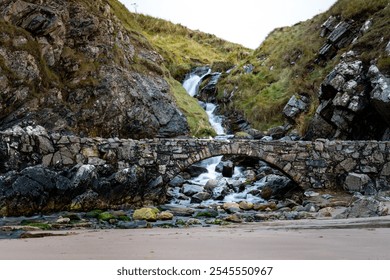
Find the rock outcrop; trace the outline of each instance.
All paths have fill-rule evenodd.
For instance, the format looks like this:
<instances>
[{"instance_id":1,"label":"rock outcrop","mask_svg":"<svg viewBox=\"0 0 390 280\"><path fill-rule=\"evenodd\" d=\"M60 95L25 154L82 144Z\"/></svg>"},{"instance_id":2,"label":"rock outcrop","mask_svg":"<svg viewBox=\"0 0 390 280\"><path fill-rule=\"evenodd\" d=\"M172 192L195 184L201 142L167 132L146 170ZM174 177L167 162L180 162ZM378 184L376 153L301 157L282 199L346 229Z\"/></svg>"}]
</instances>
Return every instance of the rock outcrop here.
<instances>
[{"instance_id":1,"label":"rock outcrop","mask_svg":"<svg viewBox=\"0 0 390 280\"><path fill-rule=\"evenodd\" d=\"M133 31L118 19L110 5L110 1L74 1L52 0L36 1L6 0L0 2L0 126L2 130L22 122L38 124L53 132L89 136L141 138L150 137L171 137L188 134L188 125L185 117L176 106L162 66L163 59L140 33Z\"/></svg>"},{"instance_id":2,"label":"rock outcrop","mask_svg":"<svg viewBox=\"0 0 390 280\"><path fill-rule=\"evenodd\" d=\"M354 52L349 52L342 55L342 60L328 75L322 83L318 97L320 102L308 133L307 138L352 139L356 140L369 139L386 140L387 131L390 121L389 107L390 103L388 85L389 87L389 79L382 74L374 64L368 70Z\"/></svg>"}]
</instances>

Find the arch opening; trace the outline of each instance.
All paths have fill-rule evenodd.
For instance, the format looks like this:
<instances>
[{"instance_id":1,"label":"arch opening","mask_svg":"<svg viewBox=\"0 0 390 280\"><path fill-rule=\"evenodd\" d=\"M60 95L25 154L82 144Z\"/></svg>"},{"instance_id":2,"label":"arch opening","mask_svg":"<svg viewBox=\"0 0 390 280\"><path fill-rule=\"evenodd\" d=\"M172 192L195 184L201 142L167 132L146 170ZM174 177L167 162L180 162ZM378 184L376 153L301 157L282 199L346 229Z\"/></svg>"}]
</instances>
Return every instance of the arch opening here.
<instances>
[{"instance_id":1,"label":"arch opening","mask_svg":"<svg viewBox=\"0 0 390 280\"><path fill-rule=\"evenodd\" d=\"M245 154L230 154L226 154L214 155L208 156L201 160L187 163L168 184L168 198L170 203L181 205L199 204L205 206L216 204L222 204L227 202L257 204L265 204L270 202L277 203L280 201L288 199L298 205L302 202L303 190L294 180L290 175L285 172L280 168L258 156L249 156Z\"/></svg>"}]
</instances>

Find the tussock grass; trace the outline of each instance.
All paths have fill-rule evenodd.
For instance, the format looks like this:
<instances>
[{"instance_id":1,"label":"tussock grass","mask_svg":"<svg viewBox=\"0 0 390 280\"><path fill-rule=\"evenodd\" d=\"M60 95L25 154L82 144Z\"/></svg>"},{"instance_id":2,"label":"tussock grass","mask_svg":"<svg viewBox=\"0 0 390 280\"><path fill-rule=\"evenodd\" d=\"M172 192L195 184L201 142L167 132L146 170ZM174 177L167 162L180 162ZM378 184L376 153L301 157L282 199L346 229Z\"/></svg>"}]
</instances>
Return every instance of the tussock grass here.
<instances>
[{"instance_id":1,"label":"tussock grass","mask_svg":"<svg viewBox=\"0 0 390 280\"><path fill-rule=\"evenodd\" d=\"M339 0L330 10L311 19L289 27L279 28L270 33L264 42L252 53L250 57L242 61L237 69L230 74L223 77L218 88L218 96L221 100L226 92L234 92L233 102L224 108L228 110L235 109L244 115L255 128L265 130L275 125L283 123L282 109L291 96L298 93L305 93L310 97L313 103L307 113L298 119L297 128L303 135L315 111L315 104L320 84L326 76L339 61L340 55L350 49L356 50L365 64L369 65L371 60L376 59L380 70L386 73L390 73L390 60L384 51L386 45L390 40L390 7L389 0ZM354 20L354 26L359 29L367 19L372 19L373 24L369 31L360 37L357 43L339 51L336 57L324 63L316 63L317 53L327 39L320 37L321 25L330 15L334 15L344 20ZM253 73L244 73L242 66L246 64L251 64L255 67Z\"/></svg>"}]
</instances>

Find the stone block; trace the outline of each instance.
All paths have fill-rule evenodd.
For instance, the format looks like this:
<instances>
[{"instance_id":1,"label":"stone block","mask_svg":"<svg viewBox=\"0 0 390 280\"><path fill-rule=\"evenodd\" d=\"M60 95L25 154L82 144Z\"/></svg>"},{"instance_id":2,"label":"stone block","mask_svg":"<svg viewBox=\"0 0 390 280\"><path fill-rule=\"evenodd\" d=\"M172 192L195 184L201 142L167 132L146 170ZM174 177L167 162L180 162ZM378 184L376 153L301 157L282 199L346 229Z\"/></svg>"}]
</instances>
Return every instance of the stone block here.
<instances>
[{"instance_id":1,"label":"stone block","mask_svg":"<svg viewBox=\"0 0 390 280\"><path fill-rule=\"evenodd\" d=\"M347 191L354 192L362 192L364 188L365 187L369 184L372 183L371 179L368 175L364 174L353 173L349 173L346 178L345 180L344 187Z\"/></svg>"}]
</instances>

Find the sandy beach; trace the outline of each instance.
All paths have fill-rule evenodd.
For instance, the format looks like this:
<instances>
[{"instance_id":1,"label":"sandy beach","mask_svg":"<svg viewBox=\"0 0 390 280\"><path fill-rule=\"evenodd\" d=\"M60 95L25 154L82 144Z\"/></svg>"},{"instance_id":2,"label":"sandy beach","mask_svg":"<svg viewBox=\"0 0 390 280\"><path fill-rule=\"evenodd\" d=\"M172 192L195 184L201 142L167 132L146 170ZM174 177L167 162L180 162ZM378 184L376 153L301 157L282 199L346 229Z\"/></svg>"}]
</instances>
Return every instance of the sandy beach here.
<instances>
[{"instance_id":1,"label":"sandy beach","mask_svg":"<svg viewBox=\"0 0 390 280\"><path fill-rule=\"evenodd\" d=\"M65 260L110 259L114 260L125 259L147 260L158 259L175 259L180 260L197 259L201 260L208 259L257 259L282 260L286 259L303 260L334 260L345 259L356 260L360 259L365 260L375 259L390 260L390 216L380 218L337 220L316 220L280 221L223 227L193 228L178 228L164 229L160 228L127 230L87 230L54 232L68 235L39 238L0 240L0 260L33 259L37 260L48 259Z\"/></svg>"}]
</instances>

